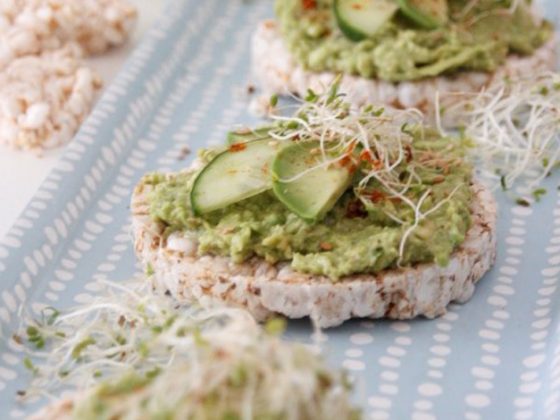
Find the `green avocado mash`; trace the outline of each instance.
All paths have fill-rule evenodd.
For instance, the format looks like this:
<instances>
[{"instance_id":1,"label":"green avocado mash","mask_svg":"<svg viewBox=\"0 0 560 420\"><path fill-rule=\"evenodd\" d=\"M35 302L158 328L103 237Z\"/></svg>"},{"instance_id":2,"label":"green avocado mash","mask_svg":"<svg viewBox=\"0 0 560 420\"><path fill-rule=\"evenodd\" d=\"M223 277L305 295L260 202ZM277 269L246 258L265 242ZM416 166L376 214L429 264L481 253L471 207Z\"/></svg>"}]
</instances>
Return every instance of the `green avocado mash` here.
<instances>
[{"instance_id":1,"label":"green avocado mash","mask_svg":"<svg viewBox=\"0 0 560 420\"><path fill-rule=\"evenodd\" d=\"M522 0L515 10L510 12L511 0L448 0L450 18L448 23L436 29L428 30L420 28L399 12L371 37L355 42L344 36L337 26L333 11L333 0L277 0L275 9L283 37L288 48L299 64L310 71L329 71L360 75L366 78L377 78L394 82L420 79L465 70L492 72L505 61L509 53L530 55L553 35L553 26L547 21L537 22L530 9L530 1Z\"/></svg>"},{"instance_id":2,"label":"green avocado mash","mask_svg":"<svg viewBox=\"0 0 560 420\"><path fill-rule=\"evenodd\" d=\"M171 176L152 174L145 177L141 183L154 187L148 198L151 217L167 225L167 232L182 231L197 240L199 254L229 255L233 261L240 263L256 255L272 263L288 261L295 271L327 276L335 280L347 275L359 273L376 273L387 268L427 261L445 265L454 249L463 242L470 224L471 168L462 159L462 148L448 138L442 138L433 131L416 129L411 132L413 140L409 161L395 168L395 174L404 180L410 178L414 180L406 198L416 201L422 196L427 195L420 209L423 213L433 209L408 236L402 255L399 248L406 231L413 225L415 218L414 210L396 197L388 198L390 194L376 181L370 182L361 194L370 197L366 201L358 199L355 192L358 180L351 186L324 219L315 223L306 222L288 209L269 191L199 217L194 216L190 204L189 196L195 174L183 173ZM424 162L415 166L411 162Z\"/></svg>"}]
</instances>

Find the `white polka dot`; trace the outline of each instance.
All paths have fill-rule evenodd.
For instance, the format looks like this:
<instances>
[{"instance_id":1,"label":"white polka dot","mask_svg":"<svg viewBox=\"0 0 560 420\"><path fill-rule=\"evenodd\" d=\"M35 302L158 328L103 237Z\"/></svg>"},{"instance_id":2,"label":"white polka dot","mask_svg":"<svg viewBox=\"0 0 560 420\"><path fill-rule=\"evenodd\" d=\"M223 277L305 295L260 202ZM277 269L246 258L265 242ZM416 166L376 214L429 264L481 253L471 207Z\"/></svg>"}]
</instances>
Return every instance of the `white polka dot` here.
<instances>
[{"instance_id":1,"label":"white polka dot","mask_svg":"<svg viewBox=\"0 0 560 420\"><path fill-rule=\"evenodd\" d=\"M439 379L443 378L443 374L441 371L435 370L429 370L428 372L428 376L431 378L435 379Z\"/></svg>"},{"instance_id":2,"label":"white polka dot","mask_svg":"<svg viewBox=\"0 0 560 420\"><path fill-rule=\"evenodd\" d=\"M545 318L534 322L531 324L534 328L539 329L547 328L550 324L551 323L551 319L549 318Z\"/></svg>"},{"instance_id":3,"label":"white polka dot","mask_svg":"<svg viewBox=\"0 0 560 420\"><path fill-rule=\"evenodd\" d=\"M6 368L2 366L0 366L0 378L5 379L3 380L9 381L14 380L17 376L17 372L11 369Z\"/></svg>"},{"instance_id":4,"label":"white polka dot","mask_svg":"<svg viewBox=\"0 0 560 420\"><path fill-rule=\"evenodd\" d=\"M498 279L498 282L506 284L512 284L514 279L508 276L498 276L497 281Z\"/></svg>"},{"instance_id":5,"label":"white polka dot","mask_svg":"<svg viewBox=\"0 0 560 420\"><path fill-rule=\"evenodd\" d=\"M535 380L538 376L538 372L536 371L527 371L521 375L521 379L526 382Z\"/></svg>"},{"instance_id":6,"label":"white polka dot","mask_svg":"<svg viewBox=\"0 0 560 420\"><path fill-rule=\"evenodd\" d=\"M428 361L428 363L431 367L440 368L446 365L446 360L441 358L430 358Z\"/></svg>"},{"instance_id":7,"label":"white polka dot","mask_svg":"<svg viewBox=\"0 0 560 420\"><path fill-rule=\"evenodd\" d=\"M487 391L492 389L493 388L493 384L492 383L488 381L481 380L475 382L475 388L481 391Z\"/></svg>"},{"instance_id":8,"label":"white polka dot","mask_svg":"<svg viewBox=\"0 0 560 420\"><path fill-rule=\"evenodd\" d=\"M434 334L433 339L436 341L441 343L449 341L450 337L449 335L445 334L437 333L439 334Z\"/></svg>"},{"instance_id":9,"label":"white polka dot","mask_svg":"<svg viewBox=\"0 0 560 420\"><path fill-rule=\"evenodd\" d=\"M519 387L520 392L526 394L531 394L536 392L540 389L542 385L541 382L536 381L536 382L522 384Z\"/></svg>"},{"instance_id":10,"label":"white polka dot","mask_svg":"<svg viewBox=\"0 0 560 420\"><path fill-rule=\"evenodd\" d=\"M500 334L497 332L485 329L479 331L479 336L484 339L493 340L497 340L500 338Z\"/></svg>"},{"instance_id":11,"label":"white polka dot","mask_svg":"<svg viewBox=\"0 0 560 420\"><path fill-rule=\"evenodd\" d=\"M497 344L491 343L485 343L480 347L487 352L491 353L495 353L499 352L500 348Z\"/></svg>"},{"instance_id":12,"label":"white polka dot","mask_svg":"<svg viewBox=\"0 0 560 420\"><path fill-rule=\"evenodd\" d=\"M525 358L523 361L524 366L528 368L535 368L539 366L543 363L545 359L545 355L543 354L538 354Z\"/></svg>"},{"instance_id":13,"label":"white polka dot","mask_svg":"<svg viewBox=\"0 0 560 420\"><path fill-rule=\"evenodd\" d=\"M506 320L510 318L510 314L507 311L503 310L497 310L493 312L493 316L496 318L504 320Z\"/></svg>"},{"instance_id":14,"label":"white polka dot","mask_svg":"<svg viewBox=\"0 0 560 420\"><path fill-rule=\"evenodd\" d=\"M371 413L371 419L374 420L386 420L390 418L388 412L378 410Z\"/></svg>"},{"instance_id":15,"label":"white polka dot","mask_svg":"<svg viewBox=\"0 0 560 420\"><path fill-rule=\"evenodd\" d=\"M397 373L393 371L386 371L388 370L381 372L380 376L383 380L390 381L394 381L398 380L399 376L398 373Z\"/></svg>"},{"instance_id":16,"label":"white polka dot","mask_svg":"<svg viewBox=\"0 0 560 420\"><path fill-rule=\"evenodd\" d=\"M520 411L516 413L515 414L514 419L517 420L527 420L532 419L534 418L533 413L532 411L528 410L523 410L525 411Z\"/></svg>"},{"instance_id":17,"label":"white polka dot","mask_svg":"<svg viewBox=\"0 0 560 420\"><path fill-rule=\"evenodd\" d=\"M358 358L363 356L363 352L361 349L355 348L350 348L345 351L345 355L348 357L353 358Z\"/></svg>"},{"instance_id":18,"label":"white polka dot","mask_svg":"<svg viewBox=\"0 0 560 420\"><path fill-rule=\"evenodd\" d=\"M483 408L489 405L491 401L489 397L483 394L470 394L466 396L465 401L468 406L476 408Z\"/></svg>"},{"instance_id":19,"label":"white polka dot","mask_svg":"<svg viewBox=\"0 0 560 420\"><path fill-rule=\"evenodd\" d=\"M386 367L390 367L395 368L400 366L400 362L398 359L391 357L386 356L382 356L379 360L379 364Z\"/></svg>"},{"instance_id":20,"label":"white polka dot","mask_svg":"<svg viewBox=\"0 0 560 420\"><path fill-rule=\"evenodd\" d=\"M2 298L7 307L10 312L15 312L17 308L17 303L15 299L12 294L5 290L5 291L2 292Z\"/></svg>"},{"instance_id":21,"label":"white polka dot","mask_svg":"<svg viewBox=\"0 0 560 420\"><path fill-rule=\"evenodd\" d=\"M509 295L513 295L515 292L513 288L509 286L503 285L496 285L494 288L494 292L499 294L509 296Z\"/></svg>"},{"instance_id":22,"label":"white polka dot","mask_svg":"<svg viewBox=\"0 0 560 420\"><path fill-rule=\"evenodd\" d=\"M433 405L433 404L431 401L427 400L417 400L416 402L415 400L414 407L418 410L428 410L432 409Z\"/></svg>"},{"instance_id":23,"label":"white polka dot","mask_svg":"<svg viewBox=\"0 0 560 420\"><path fill-rule=\"evenodd\" d=\"M450 331L452 328L451 324L442 322L436 324L436 328L437 328L443 331Z\"/></svg>"},{"instance_id":24,"label":"white polka dot","mask_svg":"<svg viewBox=\"0 0 560 420\"><path fill-rule=\"evenodd\" d=\"M547 306L551 303L551 299L547 298L537 299L537 304L540 306Z\"/></svg>"},{"instance_id":25,"label":"white polka dot","mask_svg":"<svg viewBox=\"0 0 560 420\"><path fill-rule=\"evenodd\" d=\"M488 355L484 355L481 359L482 363L487 364L485 365L495 366L499 365L501 361L500 358L494 356Z\"/></svg>"},{"instance_id":26,"label":"white polka dot","mask_svg":"<svg viewBox=\"0 0 560 420\"><path fill-rule=\"evenodd\" d=\"M549 267L542 270L541 269L541 274L544 276L557 276L560 272L560 267Z\"/></svg>"},{"instance_id":27,"label":"white polka dot","mask_svg":"<svg viewBox=\"0 0 560 420\"><path fill-rule=\"evenodd\" d=\"M55 302L59 300L59 296L56 294L51 292L47 292L46 294L45 292L45 297L49 300L53 302Z\"/></svg>"},{"instance_id":28,"label":"white polka dot","mask_svg":"<svg viewBox=\"0 0 560 420\"><path fill-rule=\"evenodd\" d=\"M391 328L398 332L407 332L410 330L410 326L408 323L402 322L394 322L391 324Z\"/></svg>"},{"instance_id":29,"label":"white polka dot","mask_svg":"<svg viewBox=\"0 0 560 420\"><path fill-rule=\"evenodd\" d=\"M485 325L489 328L499 330L504 328L504 323L503 323L499 321L490 319L492 320L486 320Z\"/></svg>"},{"instance_id":30,"label":"white polka dot","mask_svg":"<svg viewBox=\"0 0 560 420\"><path fill-rule=\"evenodd\" d=\"M507 300L500 296L494 295L490 295L492 296L488 297L487 302L491 305L501 307L505 307L507 304Z\"/></svg>"},{"instance_id":31,"label":"white polka dot","mask_svg":"<svg viewBox=\"0 0 560 420\"><path fill-rule=\"evenodd\" d=\"M546 348L546 343L544 342L539 342L537 343L533 343L535 344L531 345L531 350L536 351L540 351Z\"/></svg>"},{"instance_id":32,"label":"white polka dot","mask_svg":"<svg viewBox=\"0 0 560 420\"><path fill-rule=\"evenodd\" d=\"M526 229L525 229L521 227L511 227L509 231L511 234L518 235L523 235L526 233Z\"/></svg>"},{"instance_id":33,"label":"white polka dot","mask_svg":"<svg viewBox=\"0 0 560 420\"><path fill-rule=\"evenodd\" d=\"M541 309L535 309L532 314L539 318L547 315L550 313L550 308L539 308Z\"/></svg>"},{"instance_id":34,"label":"white polka dot","mask_svg":"<svg viewBox=\"0 0 560 420\"><path fill-rule=\"evenodd\" d=\"M408 337L404 336L400 336L395 339L395 343L400 345L407 346L411 345L412 343L412 339Z\"/></svg>"},{"instance_id":35,"label":"white polka dot","mask_svg":"<svg viewBox=\"0 0 560 420\"><path fill-rule=\"evenodd\" d=\"M361 371L365 370L365 365L363 361L351 359L347 359L343 361L343 367L348 370L353 371Z\"/></svg>"},{"instance_id":36,"label":"white polka dot","mask_svg":"<svg viewBox=\"0 0 560 420\"><path fill-rule=\"evenodd\" d=\"M533 211L531 207L516 206L511 209L512 214L516 215L517 216L527 216L531 215Z\"/></svg>"},{"instance_id":37,"label":"white polka dot","mask_svg":"<svg viewBox=\"0 0 560 420\"><path fill-rule=\"evenodd\" d=\"M468 420L480 420L481 418L480 414L473 412L466 412L465 415L465 419Z\"/></svg>"},{"instance_id":38,"label":"white polka dot","mask_svg":"<svg viewBox=\"0 0 560 420\"><path fill-rule=\"evenodd\" d=\"M519 246L524 244L524 239L520 237L510 236L508 237L506 237L505 242L509 245Z\"/></svg>"},{"instance_id":39,"label":"white polka dot","mask_svg":"<svg viewBox=\"0 0 560 420\"><path fill-rule=\"evenodd\" d=\"M355 345L365 345L370 343L373 342L373 337L371 334L367 333L355 333L357 334L352 334L350 337L350 342Z\"/></svg>"},{"instance_id":40,"label":"white polka dot","mask_svg":"<svg viewBox=\"0 0 560 420\"><path fill-rule=\"evenodd\" d=\"M368 399L368 404L374 408L386 409L390 409L392 404L390 399L383 397L375 396L373 396Z\"/></svg>"},{"instance_id":41,"label":"white polka dot","mask_svg":"<svg viewBox=\"0 0 560 420\"><path fill-rule=\"evenodd\" d=\"M406 353L407 352L403 349L399 347L393 346L391 346L387 348L387 354L389 354L391 356L397 357L401 357L405 355Z\"/></svg>"},{"instance_id":42,"label":"white polka dot","mask_svg":"<svg viewBox=\"0 0 560 420\"><path fill-rule=\"evenodd\" d=\"M442 389L440 385L433 383L424 383L418 386L418 390L419 394L425 397L434 397L439 395L442 393Z\"/></svg>"},{"instance_id":43,"label":"white polka dot","mask_svg":"<svg viewBox=\"0 0 560 420\"><path fill-rule=\"evenodd\" d=\"M445 314L444 314L442 318L449 321L456 321L459 317L460 316L456 313L450 311Z\"/></svg>"},{"instance_id":44,"label":"white polka dot","mask_svg":"<svg viewBox=\"0 0 560 420\"><path fill-rule=\"evenodd\" d=\"M495 374L493 370L487 368L481 367L473 367L471 370L471 374L476 377L484 379L491 379L493 378Z\"/></svg>"},{"instance_id":45,"label":"white polka dot","mask_svg":"<svg viewBox=\"0 0 560 420\"><path fill-rule=\"evenodd\" d=\"M4 353L2 356L2 360L8 364L13 366L19 363L20 363L20 359L16 356L12 354L8 353Z\"/></svg>"},{"instance_id":46,"label":"white polka dot","mask_svg":"<svg viewBox=\"0 0 560 420\"><path fill-rule=\"evenodd\" d=\"M380 393L386 394L389 395L396 395L398 392L398 388L396 385L388 384L383 384L379 386L379 389Z\"/></svg>"},{"instance_id":47,"label":"white polka dot","mask_svg":"<svg viewBox=\"0 0 560 420\"><path fill-rule=\"evenodd\" d=\"M430 351L434 354L435 354L439 356L446 356L450 354L451 353L451 349L447 346L445 346L441 345L431 346Z\"/></svg>"},{"instance_id":48,"label":"white polka dot","mask_svg":"<svg viewBox=\"0 0 560 420\"><path fill-rule=\"evenodd\" d=\"M75 296L74 299L75 302L81 304L86 304L90 303L93 299L93 298L90 294L84 293L83 293Z\"/></svg>"}]
</instances>

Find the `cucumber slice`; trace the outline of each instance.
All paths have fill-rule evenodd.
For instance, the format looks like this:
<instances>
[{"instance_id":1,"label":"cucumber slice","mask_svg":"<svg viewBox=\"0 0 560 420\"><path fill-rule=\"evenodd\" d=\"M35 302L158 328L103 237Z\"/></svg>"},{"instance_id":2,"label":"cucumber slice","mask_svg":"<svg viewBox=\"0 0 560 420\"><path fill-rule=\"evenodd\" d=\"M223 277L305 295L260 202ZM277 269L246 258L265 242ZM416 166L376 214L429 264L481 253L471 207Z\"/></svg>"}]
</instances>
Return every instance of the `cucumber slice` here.
<instances>
[{"instance_id":1,"label":"cucumber slice","mask_svg":"<svg viewBox=\"0 0 560 420\"><path fill-rule=\"evenodd\" d=\"M260 128L252 129L241 129L234 131L228 132L226 141L228 145L239 143L243 143L260 139L267 138L268 136L268 131L272 128L269 126L265 126Z\"/></svg>"},{"instance_id":2,"label":"cucumber slice","mask_svg":"<svg viewBox=\"0 0 560 420\"><path fill-rule=\"evenodd\" d=\"M245 143L235 143L227 150L219 154L199 173L194 182L190 197L192 209L196 215L200 215L223 208L267 190L271 188L270 166L279 149L278 145L269 138Z\"/></svg>"},{"instance_id":3,"label":"cucumber slice","mask_svg":"<svg viewBox=\"0 0 560 420\"><path fill-rule=\"evenodd\" d=\"M387 22L392 18L399 8L393 1L387 0L335 0L334 5L334 13L340 30L350 39L354 41L358 41L372 36Z\"/></svg>"},{"instance_id":4,"label":"cucumber slice","mask_svg":"<svg viewBox=\"0 0 560 420\"><path fill-rule=\"evenodd\" d=\"M419 25L427 29L435 29L446 24L449 18L449 12L447 0L397 0L401 10L407 17Z\"/></svg>"},{"instance_id":5,"label":"cucumber slice","mask_svg":"<svg viewBox=\"0 0 560 420\"><path fill-rule=\"evenodd\" d=\"M277 198L292 211L302 218L309 221L318 221L334 206L336 202L349 186L352 179L352 172L347 168L337 165L308 170L322 163L321 154L315 155L311 153L312 149L318 149L320 143L314 142L297 143L287 146L278 153L272 164L273 190ZM293 180L292 179L305 171L310 171Z\"/></svg>"}]
</instances>

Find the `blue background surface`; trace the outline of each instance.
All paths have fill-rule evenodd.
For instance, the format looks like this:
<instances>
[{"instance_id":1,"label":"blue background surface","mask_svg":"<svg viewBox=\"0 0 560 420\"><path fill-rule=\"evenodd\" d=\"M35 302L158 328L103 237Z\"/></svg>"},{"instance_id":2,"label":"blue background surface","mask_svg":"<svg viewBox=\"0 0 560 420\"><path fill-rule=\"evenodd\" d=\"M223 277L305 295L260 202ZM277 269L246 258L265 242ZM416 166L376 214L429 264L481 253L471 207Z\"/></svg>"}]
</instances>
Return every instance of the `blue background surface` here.
<instances>
[{"instance_id":1,"label":"blue background surface","mask_svg":"<svg viewBox=\"0 0 560 420\"><path fill-rule=\"evenodd\" d=\"M182 149L221 143L227 130L235 124L255 122L247 112L246 82L249 69L249 38L258 21L273 14L270 1L187 0L171 2L162 18L128 62L118 79L110 86L73 143L0 246L0 418L21 418L27 409L14 401L15 390L24 388L29 377L22 366L22 354L8 339L18 322L17 309L24 301L36 311L45 305L63 308L87 300L97 289L96 279L129 279L137 270L129 236L129 198L136 181L146 172L156 170L178 170L187 166L191 157L181 161ZM499 255L495 268L480 283L473 299L467 305L452 305L448 314L439 319L398 322L356 320L327 332L324 350L333 366L344 366L356 377L356 398L367 418L456 419L499 419L560 418L560 325L558 321L560 261L560 214L559 177L547 179L548 193L539 204L528 208L512 206L512 199L499 191ZM290 322L289 338L309 341L311 332L308 321ZM553 0L548 1L548 17L557 19L559 7Z\"/></svg>"}]
</instances>

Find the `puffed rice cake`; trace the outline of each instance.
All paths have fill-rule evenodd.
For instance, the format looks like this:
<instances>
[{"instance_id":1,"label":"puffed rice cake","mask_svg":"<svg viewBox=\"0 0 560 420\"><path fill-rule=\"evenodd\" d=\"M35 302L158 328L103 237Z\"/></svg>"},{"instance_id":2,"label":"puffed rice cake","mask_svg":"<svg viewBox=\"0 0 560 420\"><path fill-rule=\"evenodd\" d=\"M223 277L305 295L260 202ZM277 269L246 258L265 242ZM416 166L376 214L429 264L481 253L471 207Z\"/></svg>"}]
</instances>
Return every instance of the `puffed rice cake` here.
<instances>
[{"instance_id":1,"label":"puffed rice cake","mask_svg":"<svg viewBox=\"0 0 560 420\"><path fill-rule=\"evenodd\" d=\"M125 0L1 0L0 5L0 68L6 65L17 57L30 54L37 54L47 50L59 48L68 43L78 43L86 55L102 53L112 47L123 44L130 35L137 19L137 12L135 7Z\"/></svg>"},{"instance_id":2,"label":"puffed rice cake","mask_svg":"<svg viewBox=\"0 0 560 420\"><path fill-rule=\"evenodd\" d=\"M45 52L40 55L29 55L12 60L0 74L0 142L18 149L32 149L38 151L55 147L68 142L73 136L82 122L91 110L97 93L102 85L101 79L94 71L83 64L80 57L81 49L69 44L66 48Z\"/></svg>"}]
</instances>

